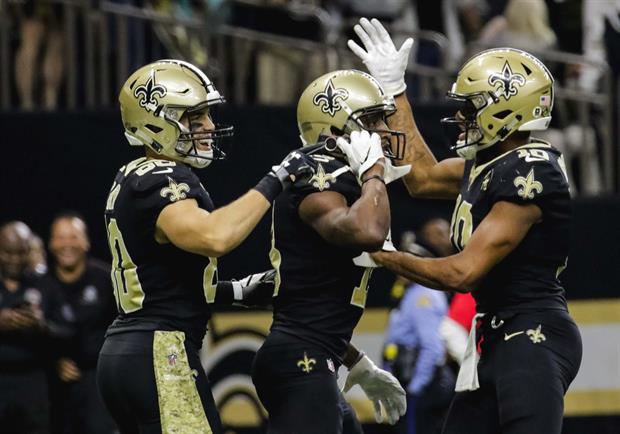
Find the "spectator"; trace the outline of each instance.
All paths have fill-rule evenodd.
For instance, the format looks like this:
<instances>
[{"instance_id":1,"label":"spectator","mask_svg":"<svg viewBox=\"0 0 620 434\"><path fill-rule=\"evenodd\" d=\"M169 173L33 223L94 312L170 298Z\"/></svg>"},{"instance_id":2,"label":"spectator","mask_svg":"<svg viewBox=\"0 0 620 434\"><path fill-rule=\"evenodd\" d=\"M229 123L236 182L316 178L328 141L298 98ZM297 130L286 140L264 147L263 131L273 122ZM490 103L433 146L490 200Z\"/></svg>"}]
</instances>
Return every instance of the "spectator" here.
<instances>
[{"instance_id":1,"label":"spectator","mask_svg":"<svg viewBox=\"0 0 620 434\"><path fill-rule=\"evenodd\" d=\"M49 360L49 337L60 338L68 336L68 330L58 326L65 318L61 318L61 312L66 312L57 293L45 290L38 284L38 280L27 274L29 248L28 244L32 234L28 226L21 222L9 222L0 227L0 424L3 433L17 433L42 434L49 433L49 418L48 389L45 371L46 365Z\"/></svg>"},{"instance_id":2,"label":"spectator","mask_svg":"<svg viewBox=\"0 0 620 434\"><path fill-rule=\"evenodd\" d=\"M25 110L32 110L38 107L35 96L37 92L39 77L38 73L42 70L43 76L43 107L48 110L54 110L58 104L59 88L61 83L63 70L63 36L60 25L61 6L37 0L25 1L23 6L17 9L20 22L20 44L16 53L15 64L15 77L21 108ZM39 54L43 47L45 51L41 69L38 64Z\"/></svg>"},{"instance_id":3,"label":"spectator","mask_svg":"<svg viewBox=\"0 0 620 434\"><path fill-rule=\"evenodd\" d=\"M110 265L88 257L90 247L86 224L81 217L73 213L64 213L55 218L51 226L49 248L54 262L48 274L42 280L42 286L61 294L72 309L76 334L69 344L65 353L58 361L56 366L60 384L54 391L55 401L63 404L58 408L54 408L55 424L62 425L62 434L111 434L114 430L114 425L98 394L95 381L96 365L99 351L103 342L106 329L115 317L116 311L110 277Z\"/></svg>"},{"instance_id":4,"label":"spectator","mask_svg":"<svg viewBox=\"0 0 620 434\"><path fill-rule=\"evenodd\" d=\"M29 243L28 270L31 273L39 275L44 275L47 271L47 254L42 240L39 236L32 232Z\"/></svg>"},{"instance_id":5,"label":"spectator","mask_svg":"<svg viewBox=\"0 0 620 434\"><path fill-rule=\"evenodd\" d=\"M441 325L448 311L446 295L420 285L409 282L400 306L391 312L384 354L387 368L392 370L408 393L408 406L405 426L401 425L401 432L421 434L430 434L439 433L444 414L453 395L455 376L446 364L446 347L440 332ZM418 233L416 245L400 246L418 254L425 251L427 256L445 256L453 251L448 237L450 233L448 222L442 219L432 219L424 224Z\"/></svg>"},{"instance_id":6,"label":"spectator","mask_svg":"<svg viewBox=\"0 0 620 434\"><path fill-rule=\"evenodd\" d=\"M491 47L512 47L534 52L554 47L556 43L556 36L549 23L547 6L543 0L510 0L503 14L492 19L482 28L478 42Z\"/></svg>"},{"instance_id":7,"label":"spectator","mask_svg":"<svg viewBox=\"0 0 620 434\"><path fill-rule=\"evenodd\" d=\"M459 365L462 363L465 353L467 341L473 318L476 313L475 301L470 293L455 293L450 303L449 310L440 327L440 333L446 345L446 350L452 361Z\"/></svg>"}]
</instances>

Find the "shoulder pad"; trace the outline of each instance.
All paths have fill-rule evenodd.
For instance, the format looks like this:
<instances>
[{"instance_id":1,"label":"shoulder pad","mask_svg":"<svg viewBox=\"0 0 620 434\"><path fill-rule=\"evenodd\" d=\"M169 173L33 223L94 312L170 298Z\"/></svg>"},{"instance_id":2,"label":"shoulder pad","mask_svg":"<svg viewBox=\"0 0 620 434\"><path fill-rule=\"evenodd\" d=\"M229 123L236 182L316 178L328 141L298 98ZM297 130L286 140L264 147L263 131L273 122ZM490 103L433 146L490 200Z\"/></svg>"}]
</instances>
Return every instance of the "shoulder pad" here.
<instances>
[{"instance_id":1,"label":"shoulder pad","mask_svg":"<svg viewBox=\"0 0 620 434\"><path fill-rule=\"evenodd\" d=\"M560 152L548 145L542 144L530 144L515 150L508 155L493 168L493 175L489 184L489 191L495 201L506 200L517 202L536 202L553 194L562 193L568 194L568 182L563 158Z\"/></svg>"},{"instance_id":2,"label":"shoulder pad","mask_svg":"<svg viewBox=\"0 0 620 434\"><path fill-rule=\"evenodd\" d=\"M160 160L148 160L134 167L130 167L126 170L127 176L130 180L135 190L144 192L160 188L169 187L173 189L176 187L182 190L189 189L195 184L199 185L199 180L189 167L168 161Z\"/></svg>"},{"instance_id":3,"label":"shoulder pad","mask_svg":"<svg viewBox=\"0 0 620 434\"><path fill-rule=\"evenodd\" d=\"M187 167L183 165L161 160L149 160L134 167L128 172L127 179L133 192L134 206L148 214L158 215L163 208L171 203L190 198L196 199L207 195L197 176Z\"/></svg>"}]
</instances>

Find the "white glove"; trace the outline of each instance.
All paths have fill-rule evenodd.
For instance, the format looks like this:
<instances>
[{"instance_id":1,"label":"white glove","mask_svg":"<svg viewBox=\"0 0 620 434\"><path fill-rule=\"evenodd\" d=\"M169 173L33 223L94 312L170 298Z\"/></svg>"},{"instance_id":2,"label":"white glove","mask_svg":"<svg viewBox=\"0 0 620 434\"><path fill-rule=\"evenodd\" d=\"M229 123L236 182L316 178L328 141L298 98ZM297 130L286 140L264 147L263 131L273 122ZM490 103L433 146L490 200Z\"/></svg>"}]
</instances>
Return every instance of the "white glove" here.
<instances>
[{"instance_id":1,"label":"white glove","mask_svg":"<svg viewBox=\"0 0 620 434\"><path fill-rule=\"evenodd\" d=\"M233 294L234 304L246 307L261 306L265 306L270 304L273 294L276 274L276 270L272 269L267 271L250 275L237 281L232 279Z\"/></svg>"},{"instance_id":2,"label":"white glove","mask_svg":"<svg viewBox=\"0 0 620 434\"><path fill-rule=\"evenodd\" d=\"M385 157L381 145L381 137L376 133L371 134L365 130L352 132L348 141L342 136L337 139L337 145L346 156L353 173L360 179L364 173L377 163L381 159Z\"/></svg>"},{"instance_id":3,"label":"white glove","mask_svg":"<svg viewBox=\"0 0 620 434\"><path fill-rule=\"evenodd\" d=\"M359 267L370 268L376 268L381 267L372 258L368 252L362 252L359 256L352 258L353 264ZM382 247L381 251L397 251L393 244L391 236L391 229L390 229Z\"/></svg>"},{"instance_id":4,"label":"white glove","mask_svg":"<svg viewBox=\"0 0 620 434\"><path fill-rule=\"evenodd\" d=\"M373 403L376 423L383 423L383 417L381 411L381 405L384 409L387 417L388 424L394 425L398 420L406 411L406 393L394 376L388 372L378 368L365 354L350 370L345 382L343 390L345 393L357 384L361 387L367 396Z\"/></svg>"},{"instance_id":5,"label":"white glove","mask_svg":"<svg viewBox=\"0 0 620 434\"><path fill-rule=\"evenodd\" d=\"M370 21L365 18L360 18L360 24L354 25L354 30L364 45L365 50L352 40L348 40L348 45L352 52L362 60L371 75L378 80L388 95L396 96L406 90L405 78L405 72L408 62L409 54L413 44L413 38L408 38L402 45L398 52L389 34L380 22L374 18Z\"/></svg>"},{"instance_id":6,"label":"white glove","mask_svg":"<svg viewBox=\"0 0 620 434\"><path fill-rule=\"evenodd\" d=\"M390 159L386 159L384 171L384 180L386 185L408 174L411 169L411 165L395 166L392 163Z\"/></svg>"}]
</instances>

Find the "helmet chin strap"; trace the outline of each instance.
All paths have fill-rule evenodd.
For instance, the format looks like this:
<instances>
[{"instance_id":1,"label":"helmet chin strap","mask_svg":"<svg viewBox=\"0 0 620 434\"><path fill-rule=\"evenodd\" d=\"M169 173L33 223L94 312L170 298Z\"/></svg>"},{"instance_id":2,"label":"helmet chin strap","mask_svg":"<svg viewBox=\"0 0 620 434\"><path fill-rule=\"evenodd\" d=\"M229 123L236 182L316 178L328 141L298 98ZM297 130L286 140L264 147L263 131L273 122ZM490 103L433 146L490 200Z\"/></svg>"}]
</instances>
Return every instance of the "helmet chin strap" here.
<instances>
[{"instance_id":1,"label":"helmet chin strap","mask_svg":"<svg viewBox=\"0 0 620 434\"><path fill-rule=\"evenodd\" d=\"M200 169L205 168L211 164L212 160L210 159L202 158L194 156L190 157L186 157L182 160L184 161L192 167Z\"/></svg>"},{"instance_id":2,"label":"helmet chin strap","mask_svg":"<svg viewBox=\"0 0 620 434\"><path fill-rule=\"evenodd\" d=\"M194 153L190 154L188 150L183 149L180 145L182 143L177 143L176 149L178 153L182 156L181 161L186 163L193 167L198 168L204 168L210 165L213 160L213 149L205 150L199 150L194 147ZM189 141L190 145L189 146L190 150L192 148L191 141Z\"/></svg>"},{"instance_id":3,"label":"helmet chin strap","mask_svg":"<svg viewBox=\"0 0 620 434\"><path fill-rule=\"evenodd\" d=\"M474 159L479 151L484 150L490 147L499 141L500 139L498 136L488 143L482 144L476 143L468 146L464 146L463 147L464 143L459 143L460 141L457 142L457 146L456 151L459 156L464 159L469 160Z\"/></svg>"}]
</instances>

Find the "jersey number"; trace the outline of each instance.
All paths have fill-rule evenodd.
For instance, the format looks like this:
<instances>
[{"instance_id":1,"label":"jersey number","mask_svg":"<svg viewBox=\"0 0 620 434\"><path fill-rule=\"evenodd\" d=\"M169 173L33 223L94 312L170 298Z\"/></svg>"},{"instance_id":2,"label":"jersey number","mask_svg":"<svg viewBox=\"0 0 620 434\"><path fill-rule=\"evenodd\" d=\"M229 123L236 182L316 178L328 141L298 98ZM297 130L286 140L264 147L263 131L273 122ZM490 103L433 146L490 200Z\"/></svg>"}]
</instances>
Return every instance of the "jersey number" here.
<instances>
[{"instance_id":1,"label":"jersey number","mask_svg":"<svg viewBox=\"0 0 620 434\"><path fill-rule=\"evenodd\" d=\"M461 251L464 249L472 234L473 224L473 220L471 212L472 205L462 199L461 195L459 194L452 217L451 230L451 238L454 245Z\"/></svg>"},{"instance_id":2,"label":"jersey number","mask_svg":"<svg viewBox=\"0 0 620 434\"><path fill-rule=\"evenodd\" d=\"M212 303L215 301L217 286L218 277L217 270L217 258L213 258L209 257L209 263L203 273L203 288L205 296L207 303Z\"/></svg>"},{"instance_id":3,"label":"jersey number","mask_svg":"<svg viewBox=\"0 0 620 434\"><path fill-rule=\"evenodd\" d=\"M111 277L117 303L120 310L124 313L128 313L136 311L142 308L142 304L145 296L140 283L137 272L137 268L130 256L127 250L121 233L116 220L112 218L109 222L107 228L109 244L113 259Z\"/></svg>"},{"instance_id":4,"label":"jersey number","mask_svg":"<svg viewBox=\"0 0 620 434\"><path fill-rule=\"evenodd\" d=\"M547 151L537 149L519 149L518 152L518 158L524 158L526 162L531 163L529 162L550 161L550 157Z\"/></svg>"},{"instance_id":5,"label":"jersey number","mask_svg":"<svg viewBox=\"0 0 620 434\"><path fill-rule=\"evenodd\" d=\"M365 308L367 296L368 288L368 284L372 273L374 269L369 267L365 269L361 279L360 284L353 289L352 295L350 303L355 306L359 307L363 309Z\"/></svg>"}]
</instances>

